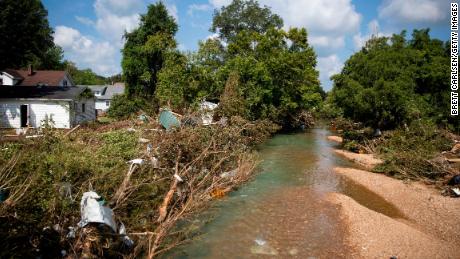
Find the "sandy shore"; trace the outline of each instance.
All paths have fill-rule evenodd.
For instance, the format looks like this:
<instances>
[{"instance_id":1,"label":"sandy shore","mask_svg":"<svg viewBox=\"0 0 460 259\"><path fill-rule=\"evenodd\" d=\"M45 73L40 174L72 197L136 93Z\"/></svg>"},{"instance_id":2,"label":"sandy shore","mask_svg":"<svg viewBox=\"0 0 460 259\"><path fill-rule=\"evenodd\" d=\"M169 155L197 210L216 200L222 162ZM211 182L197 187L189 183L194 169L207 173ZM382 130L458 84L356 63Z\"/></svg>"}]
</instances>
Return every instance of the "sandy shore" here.
<instances>
[{"instance_id":1,"label":"sandy shore","mask_svg":"<svg viewBox=\"0 0 460 259\"><path fill-rule=\"evenodd\" d=\"M380 159L376 158L373 154L359 154L343 150L335 149L334 152L339 155L344 157L347 159L352 161L356 163L362 167L368 170L372 170L376 165L383 163L384 162Z\"/></svg>"},{"instance_id":2,"label":"sandy shore","mask_svg":"<svg viewBox=\"0 0 460 259\"><path fill-rule=\"evenodd\" d=\"M426 233L429 233L442 240L452 243L460 244L460 199L451 198L440 195L439 191L420 183L405 183L399 180L382 175L361 170L346 168L335 168L334 170L338 173L357 183L362 185L391 203L403 213L412 221L417 228Z\"/></svg>"},{"instance_id":3,"label":"sandy shore","mask_svg":"<svg viewBox=\"0 0 460 259\"><path fill-rule=\"evenodd\" d=\"M347 242L356 249L353 258L389 258L395 255L398 259L403 258L458 258L458 253L455 254L454 243L446 242L425 233L413 227L379 213L368 209L347 196L336 193L330 193L326 199L339 206L340 210L340 216L348 227L348 234Z\"/></svg>"},{"instance_id":4,"label":"sandy shore","mask_svg":"<svg viewBox=\"0 0 460 259\"><path fill-rule=\"evenodd\" d=\"M343 142L343 138L339 136L329 136L326 138L330 141L337 142L337 143L341 143Z\"/></svg>"}]
</instances>

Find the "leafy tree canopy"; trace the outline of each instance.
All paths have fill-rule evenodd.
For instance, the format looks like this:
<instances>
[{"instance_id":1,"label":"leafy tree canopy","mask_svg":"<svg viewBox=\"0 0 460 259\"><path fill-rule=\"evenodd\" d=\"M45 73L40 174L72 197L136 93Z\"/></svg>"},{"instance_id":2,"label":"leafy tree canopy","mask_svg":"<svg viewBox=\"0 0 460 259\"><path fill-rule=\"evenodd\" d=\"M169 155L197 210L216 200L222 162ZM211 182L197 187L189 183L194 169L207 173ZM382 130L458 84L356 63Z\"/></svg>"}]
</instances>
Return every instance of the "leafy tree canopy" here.
<instances>
[{"instance_id":1,"label":"leafy tree canopy","mask_svg":"<svg viewBox=\"0 0 460 259\"><path fill-rule=\"evenodd\" d=\"M211 32L218 33L220 38L225 41L232 41L237 36L239 32L244 31L250 32L263 33L272 27L280 29L283 25L283 20L277 14L273 14L267 6L261 7L256 0L235 0L230 4L215 11L211 28Z\"/></svg>"},{"instance_id":2,"label":"leafy tree canopy","mask_svg":"<svg viewBox=\"0 0 460 259\"><path fill-rule=\"evenodd\" d=\"M450 45L446 42L430 38L429 29L413 30L412 39L406 41L406 32L404 31L391 37L373 38L367 42L363 49L348 59L341 73L333 77L334 86L328 99L343 110L344 116L355 120L364 122L374 127L385 128L393 128L421 117L430 117L439 123L447 123L453 120L448 116L449 106L449 61Z\"/></svg>"},{"instance_id":3,"label":"leafy tree canopy","mask_svg":"<svg viewBox=\"0 0 460 259\"><path fill-rule=\"evenodd\" d=\"M130 96L134 95L141 96L153 96L156 88L159 72L163 66L166 53L176 48L176 42L173 37L177 31L178 27L173 17L169 15L165 5L161 1L149 6L147 14L141 16L140 25L137 29L130 33L125 33L126 42L122 52L123 56L122 63L123 74L126 85L126 93Z\"/></svg>"},{"instance_id":4,"label":"leafy tree canopy","mask_svg":"<svg viewBox=\"0 0 460 259\"><path fill-rule=\"evenodd\" d=\"M49 25L47 18L47 12L40 0L0 0L0 30L2 37L0 41L0 69L11 68L22 68L27 67L30 63L39 69L57 69L62 68L62 49L54 45L52 35L53 31Z\"/></svg>"}]
</instances>

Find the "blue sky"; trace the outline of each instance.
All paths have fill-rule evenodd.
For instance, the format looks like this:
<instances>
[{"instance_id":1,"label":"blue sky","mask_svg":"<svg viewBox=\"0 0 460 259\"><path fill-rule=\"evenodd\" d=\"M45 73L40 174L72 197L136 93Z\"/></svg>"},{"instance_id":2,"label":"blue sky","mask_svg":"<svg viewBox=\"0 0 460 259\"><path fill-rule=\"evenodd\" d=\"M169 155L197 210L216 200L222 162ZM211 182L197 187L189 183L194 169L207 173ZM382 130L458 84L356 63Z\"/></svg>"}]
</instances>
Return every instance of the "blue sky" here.
<instances>
[{"instance_id":1,"label":"blue sky","mask_svg":"<svg viewBox=\"0 0 460 259\"><path fill-rule=\"evenodd\" d=\"M330 76L341 71L344 62L350 55L359 50L364 43L372 34L387 35L406 29L409 35L414 28L430 27L432 37L449 40L449 10L451 1L447 0L258 0L263 5L267 5L284 19L285 27L305 27L309 33L309 42L315 49L318 56L318 68L323 88L328 91L331 87ZM121 72L120 62L121 58L120 50L123 45L122 32L132 30L138 26L139 14L146 12L148 5L157 1L155 0L42 0L49 13L49 20L55 31L55 43L63 47L66 59L72 60L80 68L90 68L99 74L107 76ZM178 21L179 27L177 38L181 50L196 50L199 40L204 40L213 35L209 30L214 10L228 4L232 0L163 0L169 11Z\"/></svg>"}]
</instances>

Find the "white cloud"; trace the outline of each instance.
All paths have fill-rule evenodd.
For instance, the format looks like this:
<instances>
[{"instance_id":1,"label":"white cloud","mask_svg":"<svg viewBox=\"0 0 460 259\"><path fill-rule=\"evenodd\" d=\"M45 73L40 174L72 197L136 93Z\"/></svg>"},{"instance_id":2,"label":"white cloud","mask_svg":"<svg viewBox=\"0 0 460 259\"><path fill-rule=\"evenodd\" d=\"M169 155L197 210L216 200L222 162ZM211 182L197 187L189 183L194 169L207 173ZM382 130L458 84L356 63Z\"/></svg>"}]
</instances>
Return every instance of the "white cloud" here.
<instances>
[{"instance_id":1,"label":"white cloud","mask_svg":"<svg viewBox=\"0 0 460 259\"><path fill-rule=\"evenodd\" d=\"M329 80L332 75L340 73L343 67L343 63L339 58L337 55L333 54L325 57L319 57L318 60L318 65L317 67L320 72L320 81L321 79L323 89L327 91L331 89L332 87L332 82Z\"/></svg>"},{"instance_id":2,"label":"white cloud","mask_svg":"<svg viewBox=\"0 0 460 259\"><path fill-rule=\"evenodd\" d=\"M447 18L448 10L450 1L446 0L385 0L379 8L379 18L383 19L387 19L391 22L405 23L432 22L439 22Z\"/></svg>"},{"instance_id":3,"label":"white cloud","mask_svg":"<svg viewBox=\"0 0 460 259\"><path fill-rule=\"evenodd\" d=\"M179 18L177 6L174 4L170 5L168 5L166 6L169 14L175 19L178 24L179 22Z\"/></svg>"},{"instance_id":4,"label":"white cloud","mask_svg":"<svg viewBox=\"0 0 460 259\"><path fill-rule=\"evenodd\" d=\"M92 20L86 17L76 16L75 15L75 19L79 22L85 25L90 26L94 26L95 24L96 23Z\"/></svg>"},{"instance_id":5,"label":"white cloud","mask_svg":"<svg viewBox=\"0 0 460 259\"><path fill-rule=\"evenodd\" d=\"M232 1L233 0L209 0L209 3L216 8L219 8L223 6L229 5Z\"/></svg>"},{"instance_id":6,"label":"white cloud","mask_svg":"<svg viewBox=\"0 0 460 259\"><path fill-rule=\"evenodd\" d=\"M365 43L373 37L389 37L393 34L387 31L381 31L379 23L376 19L375 19L368 23L368 25L367 34L364 34L364 35L360 32L353 36L353 39L355 50L358 51L365 45Z\"/></svg>"},{"instance_id":7,"label":"white cloud","mask_svg":"<svg viewBox=\"0 0 460 259\"><path fill-rule=\"evenodd\" d=\"M70 60L76 63L79 68L90 68L98 74L107 75L112 75L119 72L119 63L116 59L116 55L117 49L107 41L96 41L83 35L76 29L64 26L57 26L54 35L54 43L62 47Z\"/></svg>"},{"instance_id":8,"label":"white cloud","mask_svg":"<svg viewBox=\"0 0 460 259\"><path fill-rule=\"evenodd\" d=\"M206 4L192 4L188 6L187 14L190 16L193 16L195 12L206 12L211 10L214 8L210 5Z\"/></svg>"},{"instance_id":9,"label":"white cloud","mask_svg":"<svg viewBox=\"0 0 460 259\"><path fill-rule=\"evenodd\" d=\"M330 36L309 36L309 41L314 47L318 49L321 48L329 49L330 51L339 49L344 47L345 45L345 37L343 36L336 37Z\"/></svg>"}]
</instances>

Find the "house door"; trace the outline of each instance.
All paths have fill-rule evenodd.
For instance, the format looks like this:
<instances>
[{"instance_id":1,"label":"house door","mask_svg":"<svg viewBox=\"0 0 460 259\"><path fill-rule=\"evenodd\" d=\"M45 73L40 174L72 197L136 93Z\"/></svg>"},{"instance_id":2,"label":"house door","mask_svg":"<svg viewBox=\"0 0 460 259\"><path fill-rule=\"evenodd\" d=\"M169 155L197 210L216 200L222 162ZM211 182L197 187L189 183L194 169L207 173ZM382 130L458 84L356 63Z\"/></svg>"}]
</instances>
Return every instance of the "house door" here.
<instances>
[{"instance_id":1,"label":"house door","mask_svg":"<svg viewBox=\"0 0 460 259\"><path fill-rule=\"evenodd\" d=\"M21 127L27 127L28 119L28 105L21 105L20 108Z\"/></svg>"}]
</instances>

